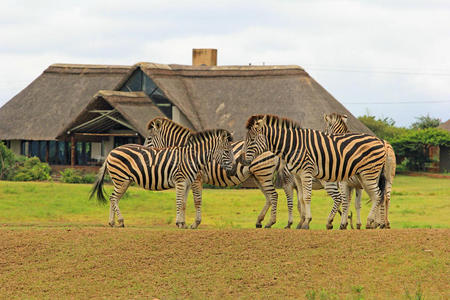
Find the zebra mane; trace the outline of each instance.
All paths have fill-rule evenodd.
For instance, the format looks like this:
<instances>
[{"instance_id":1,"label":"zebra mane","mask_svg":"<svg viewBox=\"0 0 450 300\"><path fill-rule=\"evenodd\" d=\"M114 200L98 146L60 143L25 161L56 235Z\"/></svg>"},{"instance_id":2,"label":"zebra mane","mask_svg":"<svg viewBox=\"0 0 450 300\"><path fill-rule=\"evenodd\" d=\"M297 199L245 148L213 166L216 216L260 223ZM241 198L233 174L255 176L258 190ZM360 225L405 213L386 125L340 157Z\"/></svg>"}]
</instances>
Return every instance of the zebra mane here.
<instances>
[{"instance_id":1,"label":"zebra mane","mask_svg":"<svg viewBox=\"0 0 450 300\"><path fill-rule=\"evenodd\" d=\"M147 125L147 130L151 129L152 125L157 121L158 121L163 124L165 123L170 125L174 127L178 127L182 129L183 131L187 131L191 133L192 135L192 130L177 123L172 120L165 117L156 117L148 122Z\"/></svg>"},{"instance_id":2,"label":"zebra mane","mask_svg":"<svg viewBox=\"0 0 450 300\"><path fill-rule=\"evenodd\" d=\"M206 141L214 137L220 136L220 135L224 134L226 135L229 142L232 142L233 140L231 133L227 130L223 129L211 129L213 130L208 130L192 133L191 134L188 140L187 145L191 145L199 142Z\"/></svg>"},{"instance_id":3,"label":"zebra mane","mask_svg":"<svg viewBox=\"0 0 450 300\"><path fill-rule=\"evenodd\" d=\"M250 117L247 121L246 125L246 129L250 129L256 122L266 117L266 119L265 124L268 125L280 127L295 128L297 128L302 129L301 125L297 122L290 119L268 114L264 115L260 114L261 115L254 115Z\"/></svg>"}]
</instances>

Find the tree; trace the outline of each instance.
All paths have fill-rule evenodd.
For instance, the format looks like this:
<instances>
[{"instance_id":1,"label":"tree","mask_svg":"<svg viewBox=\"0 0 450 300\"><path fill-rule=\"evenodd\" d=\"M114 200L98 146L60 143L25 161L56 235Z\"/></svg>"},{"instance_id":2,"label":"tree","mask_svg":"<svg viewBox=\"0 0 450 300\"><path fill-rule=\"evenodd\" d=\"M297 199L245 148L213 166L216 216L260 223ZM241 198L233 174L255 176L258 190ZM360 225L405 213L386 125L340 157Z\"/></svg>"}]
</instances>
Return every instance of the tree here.
<instances>
[{"instance_id":1,"label":"tree","mask_svg":"<svg viewBox=\"0 0 450 300\"><path fill-rule=\"evenodd\" d=\"M395 137L404 133L408 130L400 127L395 127L395 121L391 118L377 118L373 116L368 113L364 115L357 118L370 129L374 132L377 137L390 141L395 138Z\"/></svg>"},{"instance_id":2,"label":"tree","mask_svg":"<svg viewBox=\"0 0 450 300\"><path fill-rule=\"evenodd\" d=\"M426 163L431 162L431 161L428 155L428 150L430 146L450 146L450 132L437 128L427 128L423 130L410 130L392 140L391 142L396 154L398 163L406 158L407 160L406 166L409 170L416 171L424 171Z\"/></svg>"},{"instance_id":3,"label":"tree","mask_svg":"<svg viewBox=\"0 0 450 300\"><path fill-rule=\"evenodd\" d=\"M416 117L417 121L412 124L411 127L413 129L419 129L434 128L439 126L441 122L442 121L438 118L434 118L430 117L428 114L425 116Z\"/></svg>"}]
</instances>

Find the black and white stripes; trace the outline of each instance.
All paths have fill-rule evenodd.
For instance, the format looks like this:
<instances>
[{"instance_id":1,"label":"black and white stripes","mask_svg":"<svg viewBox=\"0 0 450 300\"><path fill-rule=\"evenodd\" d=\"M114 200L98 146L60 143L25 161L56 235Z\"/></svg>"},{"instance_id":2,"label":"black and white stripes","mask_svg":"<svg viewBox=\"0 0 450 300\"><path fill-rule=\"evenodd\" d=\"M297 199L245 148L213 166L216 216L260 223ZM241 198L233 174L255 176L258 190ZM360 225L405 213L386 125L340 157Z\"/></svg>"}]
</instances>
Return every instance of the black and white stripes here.
<instances>
[{"instance_id":1,"label":"black and white stripes","mask_svg":"<svg viewBox=\"0 0 450 300\"><path fill-rule=\"evenodd\" d=\"M118 202L132 181L144 189L155 190L162 190L175 187L177 196L177 218L176 223L178 227L186 227L184 209L188 189L199 173L210 161L214 160L227 170L232 170L234 163L231 145L232 139L230 133L225 130L211 130L192 134L189 138L185 146L160 149L131 144L120 146L110 152L101 170L92 190L91 197L96 193L99 200L105 202L102 188L104 176L107 169L110 175L114 186L114 190L110 198L110 217L109 224L114 227L114 218L117 213L119 226L123 226L123 218L119 209Z\"/></svg>"},{"instance_id":2,"label":"black and white stripes","mask_svg":"<svg viewBox=\"0 0 450 300\"><path fill-rule=\"evenodd\" d=\"M359 176L360 181L372 200L373 206L368 218L368 225L374 223L374 216L375 210L383 198L385 179L382 173L386 157L385 145L383 141L373 136L362 134L329 135L319 131L301 128L298 124L290 120L268 115L255 115L249 119L246 126L248 131L244 146L244 161L249 163L262 152L270 151L281 157L286 163L290 171L301 179L304 199L305 218L300 227L307 229L312 218L310 207L312 179L316 178L331 182L342 181L344 185L353 174ZM346 226L347 218L345 206L340 226Z\"/></svg>"}]
</instances>

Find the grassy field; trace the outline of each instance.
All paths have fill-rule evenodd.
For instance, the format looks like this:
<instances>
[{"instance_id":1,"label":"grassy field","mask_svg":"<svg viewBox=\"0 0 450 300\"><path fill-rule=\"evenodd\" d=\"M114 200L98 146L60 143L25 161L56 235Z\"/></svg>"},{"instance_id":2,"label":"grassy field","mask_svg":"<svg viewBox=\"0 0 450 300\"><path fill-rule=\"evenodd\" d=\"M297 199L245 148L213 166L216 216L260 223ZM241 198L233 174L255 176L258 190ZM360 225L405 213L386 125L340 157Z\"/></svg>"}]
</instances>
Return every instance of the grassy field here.
<instances>
[{"instance_id":1,"label":"grassy field","mask_svg":"<svg viewBox=\"0 0 450 300\"><path fill-rule=\"evenodd\" d=\"M50 226L71 225L88 226L102 226L108 223L109 206L98 205L94 200L87 199L91 185L29 182L0 182L0 224L11 226L33 225ZM450 228L450 180L422 177L396 176L393 189L390 212L391 228ZM202 204L203 221L200 228L253 228L257 216L265 201L261 192L256 189L247 190L237 189L204 189ZM120 202L121 211L125 219L125 225L133 227L175 228L175 195L174 190L159 192L146 191L132 186ZM312 206L313 220L311 224L312 229L324 229L332 201L323 191L313 191ZM283 191L279 189L278 221L274 228L283 228L287 222L286 198ZM189 195L187 213L187 221L192 223L194 216L192 195ZM363 205L363 225L369 211L369 205ZM105 186L108 193L112 191L112 186ZM298 212L295 211L295 225L298 220ZM364 193L363 200L365 204L368 196ZM340 220L335 218L335 228Z\"/></svg>"},{"instance_id":2,"label":"grassy field","mask_svg":"<svg viewBox=\"0 0 450 300\"><path fill-rule=\"evenodd\" d=\"M280 191L278 222L275 229L253 229L256 217L265 202L259 190L204 190L203 221L199 230L177 230L174 224L175 214L174 191L151 192L132 187L121 202L126 228L111 228L107 227L109 206L99 205L87 197L91 186L54 183L32 183L0 182L0 299L84 298L195 299L404 299L450 299L450 283L450 180L421 177L396 176L390 213L392 230L323 230L332 201L321 191L313 191L312 228L321 230L283 230L287 217L284 194ZM191 198L188 207L188 221L192 221L194 214ZM364 223L368 212L367 205L363 206Z\"/></svg>"}]
</instances>

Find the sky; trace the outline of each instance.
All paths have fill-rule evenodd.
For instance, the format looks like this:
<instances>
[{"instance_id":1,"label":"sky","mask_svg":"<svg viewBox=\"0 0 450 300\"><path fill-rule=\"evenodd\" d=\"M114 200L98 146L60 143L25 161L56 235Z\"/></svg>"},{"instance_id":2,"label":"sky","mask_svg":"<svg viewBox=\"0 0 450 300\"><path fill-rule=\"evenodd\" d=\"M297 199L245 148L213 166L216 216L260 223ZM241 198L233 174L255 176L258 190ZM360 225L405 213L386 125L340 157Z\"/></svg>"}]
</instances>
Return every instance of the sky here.
<instances>
[{"instance_id":1,"label":"sky","mask_svg":"<svg viewBox=\"0 0 450 300\"><path fill-rule=\"evenodd\" d=\"M410 126L420 116L428 115L444 122L450 119L450 1L423 0L369 1L291 1L287 0L233 1L153 0L103 1L88 0L72 1L35 1L3 0L0 15L0 107L28 85L52 63L106 64L131 65L141 61L162 63L192 64L192 48L218 48L218 65L300 65L355 116L368 114L383 118L392 118L397 126Z\"/></svg>"}]
</instances>

